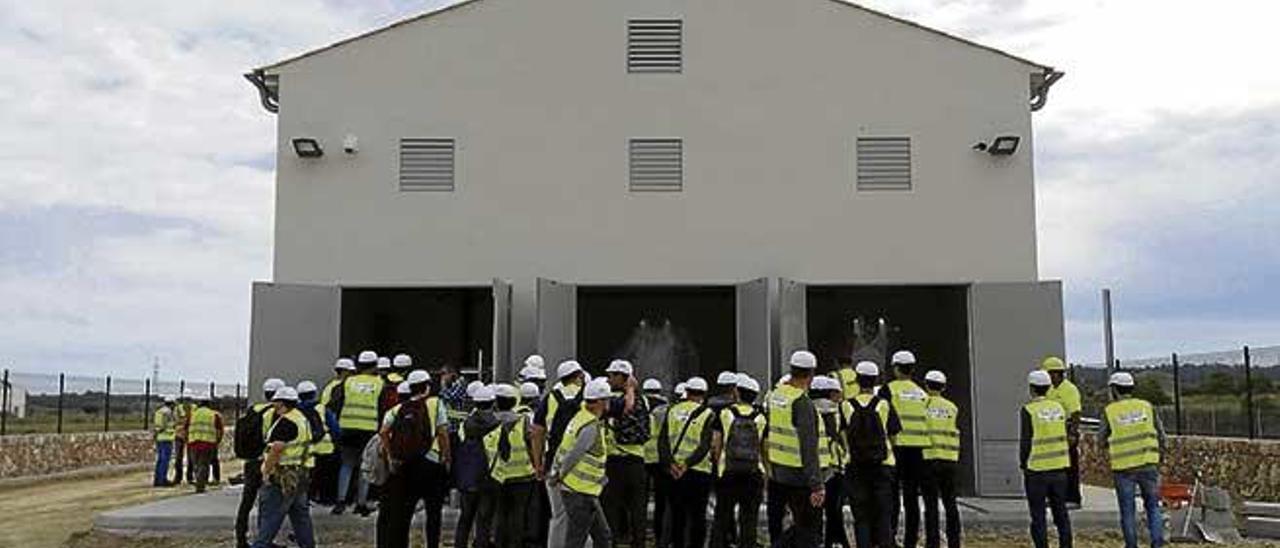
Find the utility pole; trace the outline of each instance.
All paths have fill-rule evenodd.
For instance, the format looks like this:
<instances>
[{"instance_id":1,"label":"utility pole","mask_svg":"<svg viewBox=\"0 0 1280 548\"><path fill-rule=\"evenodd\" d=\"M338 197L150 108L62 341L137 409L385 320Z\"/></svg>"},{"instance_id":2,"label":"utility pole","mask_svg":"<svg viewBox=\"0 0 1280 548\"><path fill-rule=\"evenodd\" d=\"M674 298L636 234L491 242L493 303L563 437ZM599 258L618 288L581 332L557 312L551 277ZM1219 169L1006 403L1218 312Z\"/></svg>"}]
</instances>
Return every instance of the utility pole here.
<instances>
[{"instance_id":1,"label":"utility pole","mask_svg":"<svg viewBox=\"0 0 1280 548\"><path fill-rule=\"evenodd\" d=\"M1106 365L1108 369L1114 370L1116 366L1114 347L1111 293L1111 289L1103 289L1102 292L1104 344Z\"/></svg>"}]
</instances>

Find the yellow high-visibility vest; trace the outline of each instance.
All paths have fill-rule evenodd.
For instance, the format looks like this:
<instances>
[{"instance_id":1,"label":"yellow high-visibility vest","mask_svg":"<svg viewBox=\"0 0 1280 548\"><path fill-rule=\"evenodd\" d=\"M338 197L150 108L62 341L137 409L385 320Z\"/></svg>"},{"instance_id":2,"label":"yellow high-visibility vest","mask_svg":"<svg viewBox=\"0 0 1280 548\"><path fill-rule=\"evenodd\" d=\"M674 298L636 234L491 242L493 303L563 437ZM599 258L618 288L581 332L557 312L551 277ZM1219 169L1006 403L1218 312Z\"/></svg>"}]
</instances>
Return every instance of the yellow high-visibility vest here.
<instances>
[{"instance_id":1,"label":"yellow high-visibility vest","mask_svg":"<svg viewBox=\"0 0 1280 548\"><path fill-rule=\"evenodd\" d=\"M1109 427L1108 448L1111 470L1116 471L1123 471L1161 463L1158 434L1155 424L1155 412L1150 403L1140 399L1127 397L1111 403L1105 408L1105 415Z\"/></svg>"},{"instance_id":2,"label":"yellow high-visibility vest","mask_svg":"<svg viewBox=\"0 0 1280 548\"><path fill-rule=\"evenodd\" d=\"M734 410L744 418L751 415L755 410L751 405L743 403L737 403L720 411L720 421L724 436L721 447L729 447L733 424L737 417ZM758 413L753 419L757 435L761 440L765 439L765 432L767 421L764 413ZM725 469L723 457L718 472L718 476L723 476ZM764 471L763 463L760 463L760 472Z\"/></svg>"},{"instance_id":3,"label":"yellow high-visibility vest","mask_svg":"<svg viewBox=\"0 0 1280 548\"><path fill-rule=\"evenodd\" d=\"M484 442L486 453L490 463L490 475L497 483L505 483L509 481L527 480L534 475L526 433L528 426L528 416L518 415L508 430L505 424L494 429L485 435ZM499 449L503 430L507 429L507 440L510 447L509 458L504 461L501 457Z\"/></svg>"},{"instance_id":4,"label":"yellow high-visibility vest","mask_svg":"<svg viewBox=\"0 0 1280 548\"><path fill-rule=\"evenodd\" d=\"M860 391L860 387L857 382L857 375L855 371L852 367L845 367L836 371L836 377L841 385L843 397L846 400L853 399Z\"/></svg>"},{"instance_id":5,"label":"yellow high-visibility vest","mask_svg":"<svg viewBox=\"0 0 1280 548\"><path fill-rule=\"evenodd\" d=\"M644 445L644 460L646 464L657 464L659 461L658 440L660 433L662 423L665 419L667 411L669 408L669 404L663 404L651 409L649 417L650 425L650 438Z\"/></svg>"},{"instance_id":6,"label":"yellow high-visibility vest","mask_svg":"<svg viewBox=\"0 0 1280 548\"><path fill-rule=\"evenodd\" d=\"M893 406L897 413L902 424L902 431L896 435L893 441L894 446L919 448L928 447L930 442L925 411L928 397L927 393L912 380L894 380L888 384Z\"/></svg>"},{"instance_id":7,"label":"yellow high-visibility vest","mask_svg":"<svg viewBox=\"0 0 1280 548\"><path fill-rule=\"evenodd\" d=\"M1082 397L1078 388L1068 379L1064 378L1058 386L1051 387L1046 394L1047 399L1056 401L1061 404L1069 417L1082 411Z\"/></svg>"},{"instance_id":8,"label":"yellow high-visibility vest","mask_svg":"<svg viewBox=\"0 0 1280 548\"><path fill-rule=\"evenodd\" d=\"M331 432L328 431L328 427L326 421L326 416L327 410L324 404L317 404L314 408L320 418L320 422L323 432L323 436L311 448L310 453L314 455L325 455L332 454L335 450Z\"/></svg>"},{"instance_id":9,"label":"yellow high-visibility vest","mask_svg":"<svg viewBox=\"0 0 1280 548\"><path fill-rule=\"evenodd\" d=\"M931 460L958 462L960 451L960 436L957 424L958 408L954 403L942 396L930 396L926 409L928 429L931 445L924 450L924 459Z\"/></svg>"},{"instance_id":10,"label":"yellow high-visibility vest","mask_svg":"<svg viewBox=\"0 0 1280 548\"><path fill-rule=\"evenodd\" d=\"M154 412L153 421L153 427L155 434L155 440L158 442L171 442L175 439L176 423L173 410L168 407L161 407Z\"/></svg>"},{"instance_id":11,"label":"yellow high-visibility vest","mask_svg":"<svg viewBox=\"0 0 1280 548\"><path fill-rule=\"evenodd\" d=\"M1026 469L1035 472L1051 471L1067 469L1069 465L1068 447L1066 425L1066 413L1061 403L1042 397L1037 397L1023 407L1031 417L1032 434L1031 449Z\"/></svg>"},{"instance_id":12,"label":"yellow high-visibility vest","mask_svg":"<svg viewBox=\"0 0 1280 548\"><path fill-rule=\"evenodd\" d=\"M567 426L562 442L557 451L558 455L570 451L576 444L577 437L583 428L593 423L597 425L597 440L593 447L584 454L562 479L564 486L574 492L598 497L603 489L605 474L605 462L607 451L607 442L602 431L603 427L597 417L584 408L579 410Z\"/></svg>"},{"instance_id":13,"label":"yellow high-visibility vest","mask_svg":"<svg viewBox=\"0 0 1280 548\"><path fill-rule=\"evenodd\" d=\"M265 439L270 443L271 432L277 425L286 420L292 422L297 429L297 436L291 441L287 442L280 458L279 465L284 466L303 466L307 460L311 437L310 423L300 410L294 408L276 420L272 421Z\"/></svg>"},{"instance_id":14,"label":"yellow high-visibility vest","mask_svg":"<svg viewBox=\"0 0 1280 548\"><path fill-rule=\"evenodd\" d=\"M888 434L888 421L890 414L890 403L879 397L875 409L883 430ZM887 436L885 441L886 449L886 457L881 464L885 466L896 466L896 461L891 440ZM847 425L851 421L855 410L852 403L846 401L841 404L841 412ZM855 396L852 400L865 407L876 396L872 394L862 393ZM849 462L853 462L852 448L848 448L846 456Z\"/></svg>"},{"instance_id":15,"label":"yellow high-visibility vest","mask_svg":"<svg viewBox=\"0 0 1280 548\"><path fill-rule=\"evenodd\" d=\"M800 442L793 418L792 407L795 400L805 395L804 391L789 384L783 384L770 392L766 400L768 414L765 446L767 451L766 459L772 464L795 468L803 467Z\"/></svg>"},{"instance_id":16,"label":"yellow high-visibility vest","mask_svg":"<svg viewBox=\"0 0 1280 548\"><path fill-rule=\"evenodd\" d=\"M844 445L838 429L839 418L835 413L839 410L834 409L829 413L819 412L819 436L818 451L820 468L827 469L837 469L843 467L845 456ZM829 426L825 417L831 416L833 422L836 426Z\"/></svg>"},{"instance_id":17,"label":"yellow high-visibility vest","mask_svg":"<svg viewBox=\"0 0 1280 548\"><path fill-rule=\"evenodd\" d=\"M687 462L700 444L703 431L713 414L709 409L704 409L702 404L691 401L683 401L671 407L667 412L668 444L672 449L674 462L690 468L688 469L710 474L711 468L710 451L700 460L696 462ZM683 439L680 439L681 431L684 431Z\"/></svg>"},{"instance_id":18,"label":"yellow high-visibility vest","mask_svg":"<svg viewBox=\"0 0 1280 548\"><path fill-rule=\"evenodd\" d=\"M323 405L327 406L330 402L333 390L343 382L342 377L335 377L330 379L323 388L320 395L319 402Z\"/></svg>"},{"instance_id":19,"label":"yellow high-visibility vest","mask_svg":"<svg viewBox=\"0 0 1280 548\"><path fill-rule=\"evenodd\" d=\"M378 411L379 399L384 387L384 380L377 375L366 373L360 373L347 378L343 383L344 393L344 401L339 417L339 425L342 430L348 430L370 432L378 430Z\"/></svg>"},{"instance_id":20,"label":"yellow high-visibility vest","mask_svg":"<svg viewBox=\"0 0 1280 548\"><path fill-rule=\"evenodd\" d=\"M218 413L210 408L201 406L195 409L191 415L188 430L188 435L187 439L188 443L202 442L215 443L218 441L217 423Z\"/></svg>"}]
</instances>

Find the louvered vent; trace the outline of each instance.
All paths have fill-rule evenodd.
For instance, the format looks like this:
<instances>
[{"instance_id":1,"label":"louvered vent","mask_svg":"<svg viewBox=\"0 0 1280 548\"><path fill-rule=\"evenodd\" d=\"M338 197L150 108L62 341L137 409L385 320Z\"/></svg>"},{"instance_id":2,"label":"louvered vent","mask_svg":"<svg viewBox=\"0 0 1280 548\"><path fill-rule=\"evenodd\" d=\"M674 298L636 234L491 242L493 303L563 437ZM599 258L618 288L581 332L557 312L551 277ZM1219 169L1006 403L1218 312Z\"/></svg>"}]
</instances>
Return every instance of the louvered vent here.
<instances>
[{"instance_id":1,"label":"louvered vent","mask_svg":"<svg viewBox=\"0 0 1280 548\"><path fill-rule=\"evenodd\" d=\"M634 192L680 192L683 186L683 148L681 139L632 139L629 146L630 158L630 190Z\"/></svg>"},{"instance_id":2,"label":"louvered vent","mask_svg":"<svg viewBox=\"0 0 1280 548\"><path fill-rule=\"evenodd\" d=\"M682 73L682 19L637 19L628 21L628 71L632 73Z\"/></svg>"},{"instance_id":3,"label":"louvered vent","mask_svg":"<svg viewBox=\"0 0 1280 548\"><path fill-rule=\"evenodd\" d=\"M908 191L912 189L911 150L910 138L902 137L865 137L857 139L856 151L857 177L856 183L858 191Z\"/></svg>"},{"instance_id":4,"label":"louvered vent","mask_svg":"<svg viewBox=\"0 0 1280 548\"><path fill-rule=\"evenodd\" d=\"M453 191L455 184L455 140L446 138L402 138L400 144L400 162L399 187L401 191Z\"/></svg>"}]
</instances>

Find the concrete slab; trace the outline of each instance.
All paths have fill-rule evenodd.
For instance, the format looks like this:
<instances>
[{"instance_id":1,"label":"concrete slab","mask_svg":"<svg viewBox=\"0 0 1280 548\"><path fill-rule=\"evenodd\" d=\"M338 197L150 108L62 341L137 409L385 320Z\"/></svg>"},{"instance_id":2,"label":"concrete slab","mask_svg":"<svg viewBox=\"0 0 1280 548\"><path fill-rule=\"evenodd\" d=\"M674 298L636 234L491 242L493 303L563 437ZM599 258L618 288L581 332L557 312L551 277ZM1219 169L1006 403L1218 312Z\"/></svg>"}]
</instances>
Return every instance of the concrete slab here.
<instances>
[{"instance_id":1,"label":"concrete slab","mask_svg":"<svg viewBox=\"0 0 1280 548\"><path fill-rule=\"evenodd\" d=\"M1280 539L1280 519L1268 517L1263 517L1249 516L1245 518L1244 529L1244 536L1253 539Z\"/></svg>"},{"instance_id":2,"label":"concrete slab","mask_svg":"<svg viewBox=\"0 0 1280 548\"><path fill-rule=\"evenodd\" d=\"M1265 517L1272 518L1280 518L1280 503L1250 502L1243 503L1243 514L1247 516Z\"/></svg>"}]
</instances>

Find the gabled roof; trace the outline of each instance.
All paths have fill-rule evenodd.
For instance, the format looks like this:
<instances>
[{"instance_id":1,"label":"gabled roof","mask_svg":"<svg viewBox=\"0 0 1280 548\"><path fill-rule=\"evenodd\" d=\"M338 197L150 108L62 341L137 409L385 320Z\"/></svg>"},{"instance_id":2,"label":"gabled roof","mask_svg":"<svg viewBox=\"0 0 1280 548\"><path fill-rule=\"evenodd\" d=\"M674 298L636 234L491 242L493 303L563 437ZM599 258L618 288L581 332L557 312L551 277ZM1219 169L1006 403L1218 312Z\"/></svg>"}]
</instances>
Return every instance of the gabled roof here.
<instances>
[{"instance_id":1,"label":"gabled roof","mask_svg":"<svg viewBox=\"0 0 1280 548\"><path fill-rule=\"evenodd\" d=\"M294 62L402 26L447 12L483 0L460 0L454 4L409 17L337 42L315 49L254 69L254 73L272 71ZM863 12L955 41L964 45L984 50L1027 65L1046 73L1054 72L1052 67L1023 58L955 35L857 4L849 0L828 0Z\"/></svg>"}]
</instances>

